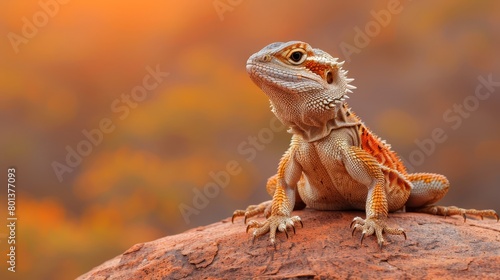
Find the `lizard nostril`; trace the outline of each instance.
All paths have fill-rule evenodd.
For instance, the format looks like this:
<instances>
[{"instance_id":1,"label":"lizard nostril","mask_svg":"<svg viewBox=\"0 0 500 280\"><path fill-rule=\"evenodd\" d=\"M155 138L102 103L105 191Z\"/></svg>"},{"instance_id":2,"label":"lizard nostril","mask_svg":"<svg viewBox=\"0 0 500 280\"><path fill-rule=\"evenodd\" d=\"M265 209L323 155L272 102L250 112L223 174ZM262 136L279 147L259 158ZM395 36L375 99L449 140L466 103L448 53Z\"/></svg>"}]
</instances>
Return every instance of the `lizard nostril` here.
<instances>
[{"instance_id":1,"label":"lizard nostril","mask_svg":"<svg viewBox=\"0 0 500 280\"><path fill-rule=\"evenodd\" d=\"M262 61L267 62L271 61L271 56L270 55L266 55L262 57Z\"/></svg>"}]
</instances>

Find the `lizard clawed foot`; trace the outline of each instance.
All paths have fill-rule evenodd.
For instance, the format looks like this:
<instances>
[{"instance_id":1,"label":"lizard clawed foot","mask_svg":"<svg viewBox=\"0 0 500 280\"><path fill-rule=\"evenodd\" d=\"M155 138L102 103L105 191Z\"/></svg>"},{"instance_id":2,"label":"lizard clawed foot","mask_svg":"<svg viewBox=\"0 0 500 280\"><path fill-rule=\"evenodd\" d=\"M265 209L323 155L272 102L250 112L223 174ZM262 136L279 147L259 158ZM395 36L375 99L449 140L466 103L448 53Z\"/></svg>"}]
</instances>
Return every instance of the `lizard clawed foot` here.
<instances>
[{"instance_id":1,"label":"lizard clawed foot","mask_svg":"<svg viewBox=\"0 0 500 280\"><path fill-rule=\"evenodd\" d=\"M256 228L253 232L253 243L256 238L270 232L270 243L276 248L276 231L286 232L285 233L288 240L288 234L287 229L292 228L295 235L295 223L300 223L303 228L302 222L299 216L288 217L286 216L271 215L267 220L263 222L259 222L254 220L248 221L247 232L251 228Z\"/></svg>"},{"instance_id":2,"label":"lizard clawed foot","mask_svg":"<svg viewBox=\"0 0 500 280\"><path fill-rule=\"evenodd\" d=\"M361 245L365 236L371 235L375 233L380 248L382 249L384 242L383 234L384 232L388 234L397 235L402 235L406 238L406 234L403 228L391 228L387 226L384 220L377 219L373 218L367 218L366 220L359 217L355 217L350 226L352 229L353 227L352 236L356 230L360 230L362 232L360 241Z\"/></svg>"},{"instance_id":3,"label":"lizard clawed foot","mask_svg":"<svg viewBox=\"0 0 500 280\"><path fill-rule=\"evenodd\" d=\"M467 218L467 215L478 216L482 219L486 217L496 218L497 222L498 222L500 218L496 211L490 209L488 210L465 209L454 206L440 206L433 205L420 208L411 211L430 214L436 215L440 215L446 217L446 216L459 215L463 216L465 222Z\"/></svg>"},{"instance_id":4,"label":"lizard clawed foot","mask_svg":"<svg viewBox=\"0 0 500 280\"><path fill-rule=\"evenodd\" d=\"M247 219L257 215L260 214L264 213L265 217L269 216L272 203L272 201L270 200L261 203L257 205L252 205L248 206L245 210L236 210L233 212L232 219L232 223L234 223L235 216L236 217L245 216L244 221L245 225L247 223Z\"/></svg>"}]
</instances>

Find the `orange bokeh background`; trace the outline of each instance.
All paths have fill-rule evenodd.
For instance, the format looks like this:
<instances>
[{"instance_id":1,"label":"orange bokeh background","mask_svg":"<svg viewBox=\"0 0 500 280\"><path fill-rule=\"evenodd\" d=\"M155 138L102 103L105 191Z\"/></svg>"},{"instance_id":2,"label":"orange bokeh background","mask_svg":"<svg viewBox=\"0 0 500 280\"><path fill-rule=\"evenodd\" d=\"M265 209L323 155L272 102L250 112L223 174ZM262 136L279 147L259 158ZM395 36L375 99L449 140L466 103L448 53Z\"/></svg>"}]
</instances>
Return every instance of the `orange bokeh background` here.
<instances>
[{"instance_id":1,"label":"orange bokeh background","mask_svg":"<svg viewBox=\"0 0 500 280\"><path fill-rule=\"evenodd\" d=\"M448 111L474 96L479 76L500 81L500 1L383 1L313 1L146 1L140 2L76 1L60 4L54 0L3 0L0 6L0 99L0 177L3 187L0 191L0 221L7 223L7 167L17 168L16 196L17 200L17 270L15 274L7 271L8 229L0 226L0 279L72 279L124 251L136 243L148 241L227 218L235 210L268 198L264 186L267 178L275 172L278 160L287 147L290 136L284 131L275 132L256 148L250 144L252 137L259 138L273 119L266 96L249 80L245 70L246 58L268 44L277 41L302 40L348 61L345 66L357 87L349 102L353 109L375 133L387 140L402 157L408 160L414 152L423 150L415 143L431 137L433 129L442 129L448 137L420 162L413 161L415 170L443 173L451 180L452 188L442 205L499 209L500 132L499 127L500 87L457 120L458 113ZM75 150L87 139L82 131L96 131L105 118L115 127L76 164L58 177L54 169L54 162L66 165L68 148ZM241 170L200 209L195 209L193 199L215 179L209 174L225 171L229 162L236 162ZM129 96L149 73L148 69L161 69L164 78L139 101L128 103L122 96ZM377 23L375 14L385 11L395 2L399 13L392 13L386 22ZM181 213L182 204L198 211L185 219ZM358 32L369 28L364 44ZM355 52L346 53L346 45L357 48ZM36 23L35 29L26 27L27 22ZM117 111L114 104L129 112Z\"/></svg>"}]
</instances>

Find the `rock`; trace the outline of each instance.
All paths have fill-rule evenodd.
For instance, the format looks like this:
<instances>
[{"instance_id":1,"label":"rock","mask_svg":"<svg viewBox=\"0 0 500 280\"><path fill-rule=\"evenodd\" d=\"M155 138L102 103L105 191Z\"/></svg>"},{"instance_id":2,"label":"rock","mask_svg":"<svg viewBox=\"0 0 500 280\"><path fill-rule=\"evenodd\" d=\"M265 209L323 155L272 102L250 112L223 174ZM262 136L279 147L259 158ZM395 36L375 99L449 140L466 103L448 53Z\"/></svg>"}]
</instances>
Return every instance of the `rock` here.
<instances>
[{"instance_id":1,"label":"rock","mask_svg":"<svg viewBox=\"0 0 500 280\"><path fill-rule=\"evenodd\" d=\"M408 239L405 241L403 236L393 236L385 235L386 243L382 250L378 246L374 236L367 236L361 245L359 241L360 233L356 232L352 238L349 223L356 216L364 216L363 212L332 212L307 209L293 213L302 217L304 228L296 227L296 235L290 229L288 241L284 233L278 233L276 250L269 244L268 235L257 239L252 243L251 233L246 233L242 218L236 219L235 225L228 219L207 226L195 228L180 234L162 238L151 242L136 244L122 254L104 263L78 278L82 279L180 279L184 278L205 279L234 279L238 278L277 279L284 279L378 278L388 279L421 278L433 279L442 278L454 279L461 278L500 278L500 223L492 219L478 220L469 217L465 223L462 217L456 216L447 218L417 213L390 213L389 225L403 227L406 231Z\"/></svg>"}]
</instances>

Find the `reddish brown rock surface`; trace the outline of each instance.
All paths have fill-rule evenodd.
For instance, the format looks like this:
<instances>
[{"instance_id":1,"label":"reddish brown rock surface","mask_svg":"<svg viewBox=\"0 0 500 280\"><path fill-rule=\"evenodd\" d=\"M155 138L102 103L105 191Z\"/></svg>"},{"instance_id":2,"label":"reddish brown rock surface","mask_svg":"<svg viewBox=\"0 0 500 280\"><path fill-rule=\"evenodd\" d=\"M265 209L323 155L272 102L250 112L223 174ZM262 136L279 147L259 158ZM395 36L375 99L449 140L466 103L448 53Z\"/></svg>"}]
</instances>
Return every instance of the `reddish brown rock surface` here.
<instances>
[{"instance_id":1,"label":"reddish brown rock surface","mask_svg":"<svg viewBox=\"0 0 500 280\"><path fill-rule=\"evenodd\" d=\"M136 244L122 254L104 263L77 279L180 279L184 278L205 279L247 279L251 278L264 279L275 279L292 278L296 279L367 278L400 279L406 278L451 279L463 278L500 279L500 224L491 219L477 220L470 218L464 223L462 217L450 217L446 218L416 213L395 213L390 216L389 225L397 225L406 229L408 241L401 236L386 236L386 245L380 250L373 236L366 237L362 246L359 241L360 233L356 233L355 237L351 237L350 222L356 216L364 216L363 212L333 212L308 210L293 212L301 217L304 223L304 228L298 227L296 235L291 232L288 241L283 233L278 234L278 245L276 251L268 242L267 235L258 239L252 245L250 233L246 234L242 219L237 219L233 225L228 219L206 226L193 229L178 235L168 236L151 242Z\"/></svg>"}]
</instances>

